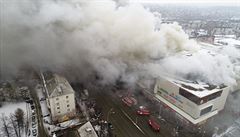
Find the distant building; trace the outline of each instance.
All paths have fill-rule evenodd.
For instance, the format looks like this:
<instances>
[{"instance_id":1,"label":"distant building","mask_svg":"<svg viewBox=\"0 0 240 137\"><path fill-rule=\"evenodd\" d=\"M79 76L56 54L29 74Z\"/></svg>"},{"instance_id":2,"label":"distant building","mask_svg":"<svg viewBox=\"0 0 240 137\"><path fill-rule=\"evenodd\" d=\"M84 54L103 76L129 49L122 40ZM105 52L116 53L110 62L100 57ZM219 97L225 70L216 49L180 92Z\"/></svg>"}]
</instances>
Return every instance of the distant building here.
<instances>
[{"instance_id":1,"label":"distant building","mask_svg":"<svg viewBox=\"0 0 240 137\"><path fill-rule=\"evenodd\" d=\"M98 137L98 136L95 131L91 123L89 122L86 123L79 128L78 131L80 137Z\"/></svg>"},{"instance_id":2,"label":"distant building","mask_svg":"<svg viewBox=\"0 0 240 137\"><path fill-rule=\"evenodd\" d=\"M44 84L47 103L49 110L50 108L51 117L53 122L56 123L62 122L68 120L73 117L74 117L76 112L75 107L75 98L74 91L68 81L63 77L56 74L52 74L54 75L44 77Z\"/></svg>"},{"instance_id":3,"label":"distant building","mask_svg":"<svg viewBox=\"0 0 240 137\"><path fill-rule=\"evenodd\" d=\"M225 25L227 26L217 27L213 29L214 35L231 35L236 34L234 32L234 28L230 27L231 26Z\"/></svg>"},{"instance_id":4,"label":"distant building","mask_svg":"<svg viewBox=\"0 0 240 137\"><path fill-rule=\"evenodd\" d=\"M229 89L227 86L223 85L217 86L208 84L184 80L180 80L167 78L163 78L156 81L156 84L154 88L154 93L156 98L167 105L174 110L183 117L189 121L194 124L199 124L202 122L215 115L224 108L224 107L227 97L229 93Z\"/></svg>"},{"instance_id":5,"label":"distant building","mask_svg":"<svg viewBox=\"0 0 240 137\"><path fill-rule=\"evenodd\" d=\"M204 122L209 118L215 115L220 111L224 109L227 97L229 93L230 89L229 87L223 84L217 85L212 85L208 83L201 82L189 80L178 78L172 78L166 76L153 80L141 79L138 83L138 87L140 87L141 91L146 91L148 98L162 102L168 106L178 114L190 122L194 124L200 124ZM217 52L211 51L206 48L202 48L200 52L207 53L212 56L217 55ZM182 52L179 56L188 58L189 56L193 56L194 54L186 52Z\"/></svg>"},{"instance_id":6,"label":"distant building","mask_svg":"<svg viewBox=\"0 0 240 137\"><path fill-rule=\"evenodd\" d=\"M214 38L214 45L223 46L235 46L236 48L240 48L240 40L237 40L235 35L215 35Z\"/></svg>"},{"instance_id":7,"label":"distant building","mask_svg":"<svg viewBox=\"0 0 240 137\"><path fill-rule=\"evenodd\" d=\"M208 36L208 31L203 29L199 29L196 33L198 34L196 35L200 37L203 36Z\"/></svg>"}]
</instances>

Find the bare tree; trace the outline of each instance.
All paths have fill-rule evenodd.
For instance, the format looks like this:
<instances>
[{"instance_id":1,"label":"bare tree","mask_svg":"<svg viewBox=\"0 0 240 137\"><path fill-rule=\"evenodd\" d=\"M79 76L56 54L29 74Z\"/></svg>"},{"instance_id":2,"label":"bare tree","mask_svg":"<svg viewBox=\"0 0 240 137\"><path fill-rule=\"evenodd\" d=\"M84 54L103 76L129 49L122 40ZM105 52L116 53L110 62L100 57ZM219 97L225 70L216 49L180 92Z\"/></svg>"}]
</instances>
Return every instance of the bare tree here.
<instances>
[{"instance_id":1,"label":"bare tree","mask_svg":"<svg viewBox=\"0 0 240 137\"><path fill-rule=\"evenodd\" d=\"M21 129L23 129L24 125L24 116L25 114L23 110L19 108L15 111L14 116L17 123L18 129L18 131L19 137L21 137Z\"/></svg>"},{"instance_id":2,"label":"bare tree","mask_svg":"<svg viewBox=\"0 0 240 137\"><path fill-rule=\"evenodd\" d=\"M19 137L18 129L16 121L14 116L13 115L12 113L9 117L10 121L16 135L16 137Z\"/></svg>"},{"instance_id":3,"label":"bare tree","mask_svg":"<svg viewBox=\"0 0 240 137\"><path fill-rule=\"evenodd\" d=\"M6 116L5 117L3 113L1 117L1 119L0 117L2 124L2 126L4 134L8 137L10 137L10 133L8 124L7 120L8 120Z\"/></svg>"},{"instance_id":4,"label":"bare tree","mask_svg":"<svg viewBox=\"0 0 240 137\"><path fill-rule=\"evenodd\" d=\"M29 122L28 118L26 118L24 126L25 130L26 135L28 132L28 126Z\"/></svg>"}]
</instances>

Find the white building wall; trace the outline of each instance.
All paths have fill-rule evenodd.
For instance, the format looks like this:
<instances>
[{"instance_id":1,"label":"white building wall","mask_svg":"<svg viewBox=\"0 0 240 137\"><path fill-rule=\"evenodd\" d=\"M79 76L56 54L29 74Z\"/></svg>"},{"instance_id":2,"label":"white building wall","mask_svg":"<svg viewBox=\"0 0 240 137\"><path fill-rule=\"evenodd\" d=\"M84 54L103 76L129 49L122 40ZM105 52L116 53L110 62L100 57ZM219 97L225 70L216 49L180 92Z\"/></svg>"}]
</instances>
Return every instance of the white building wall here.
<instances>
[{"instance_id":1,"label":"white building wall","mask_svg":"<svg viewBox=\"0 0 240 137\"><path fill-rule=\"evenodd\" d=\"M72 93L70 94L68 94L64 95L51 98L49 98L51 114L53 121L55 121L55 120L60 118L66 115L67 116L74 114L75 114L75 103L74 94Z\"/></svg>"},{"instance_id":2,"label":"white building wall","mask_svg":"<svg viewBox=\"0 0 240 137\"><path fill-rule=\"evenodd\" d=\"M191 101L180 95L179 94L179 87L176 85L166 80L162 80L157 82L158 88L157 87L158 91L160 88L163 89L169 93L165 94L166 93L162 92L163 95L161 96L176 106L190 115L195 118L197 118L199 116L198 107L196 104ZM173 98L174 97L175 97L179 99L179 101Z\"/></svg>"},{"instance_id":3,"label":"white building wall","mask_svg":"<svg viewBox=\"0 0 240 137\"><path fill-rule=\"evenodd\" d=\"M195 119L197 119L201 117L200 114L201 110L212 105L213 105L212 109L212 114L214 110L215 110L219 111L223 109L228 95L229 89L230 88L225 88L222 93L221 96L200 105L198 105L186 98L180 95L179 94L179 87L175 84L167 80L162 79L158 81L157 81L156 85L154 89L154 93L156 93L159 95L160 95L158 91L161 90L161 96L167 100L172 104L176 106L183 111L188 114ZM211 112L207 113L207 114L211 113ZM204 116L203 114L202 116ZM163 90L165 91L162 91Z\"/></svg>"}]
</instances>

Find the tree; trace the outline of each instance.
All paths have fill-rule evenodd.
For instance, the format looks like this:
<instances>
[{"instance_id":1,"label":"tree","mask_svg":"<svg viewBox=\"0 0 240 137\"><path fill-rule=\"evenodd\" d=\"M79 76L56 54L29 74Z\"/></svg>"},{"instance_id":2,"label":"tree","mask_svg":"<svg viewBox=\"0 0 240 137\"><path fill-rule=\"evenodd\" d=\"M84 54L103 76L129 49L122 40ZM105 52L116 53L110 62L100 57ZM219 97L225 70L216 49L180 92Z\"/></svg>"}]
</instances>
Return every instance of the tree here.
<instances>
[{"instance_id":1,"label":"tree","mask_svg":"<svg viewBox=\"0 0 240 137\"><path fill-rule=\"evenodd\" d=\"M4 115L3 113L1 117L1 119L0 117L2 124L2 126L4 134L8 137L10 137L10 135L8 123L7 120L9 119L5 116Z\"/></svg>"},{"instance_id":2,"label":"tree","mask_svg":"<svg viewBox=\"0 0 240 137\"><path fill-rule=\"evenodd\" d=\"M21 129L23 129L24 125L24 116L25 114L23 110L19 108L15 111L14 116L14 117L17 123L19 137L21 137Z\"/></svg>"},{"instance_id":3,"label":"tree","mask_svg":"<svg viewBox=\"0 0 240 137\"><path fill-rule=\"evenodd\" d=\"M9 117L10 121L16 135L16 137L20 137L19 136L18 130L17 123L14 116L13 115L12 113Z\"/></svg>"}]
</instances>

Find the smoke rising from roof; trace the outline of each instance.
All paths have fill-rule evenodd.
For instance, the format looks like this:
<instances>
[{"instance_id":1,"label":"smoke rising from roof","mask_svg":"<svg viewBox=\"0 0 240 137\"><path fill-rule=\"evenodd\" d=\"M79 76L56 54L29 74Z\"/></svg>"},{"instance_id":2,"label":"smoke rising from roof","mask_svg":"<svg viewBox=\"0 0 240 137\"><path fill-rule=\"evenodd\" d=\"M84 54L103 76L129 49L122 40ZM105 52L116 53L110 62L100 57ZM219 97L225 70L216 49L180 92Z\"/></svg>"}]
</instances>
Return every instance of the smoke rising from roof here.
<instances>
[{"instance_id":1,"label":"smoke rising from roof","mask_svg":"<svg viewBox=\"0 0 240 137\"><path fill-rule=\"evenodd\" d=\"M189 40L187 35L177 23L169 24L161 24L159 30L155 28L160 19L154 16L155 15L140 5L133 5L117 4L113 1L96 2L80 1L64 1L40 1L8 2L6 1L1 3L3 9L1 15L1 69L2 75L7 76L13 74L23 65L30 65L36 68L67 73L76 75L70 75L84 79L96 73L101 79L101 83L114 83L118 78L133 83L140 77L158 77L164 75L183 77L189 74L197 74L197 80L202 80L213 83L224 83L231 84L235 83L233 70L230 62L227 56L221 55L213 56L199 52L200 46L192 40ZM185 58L176 55L184 51L197 54L195 56Z\"/></svg>"}]
</instances>

